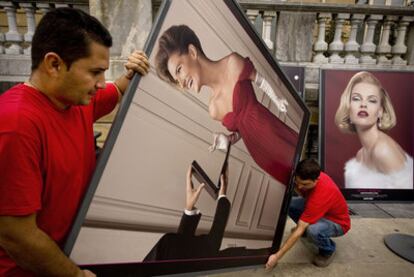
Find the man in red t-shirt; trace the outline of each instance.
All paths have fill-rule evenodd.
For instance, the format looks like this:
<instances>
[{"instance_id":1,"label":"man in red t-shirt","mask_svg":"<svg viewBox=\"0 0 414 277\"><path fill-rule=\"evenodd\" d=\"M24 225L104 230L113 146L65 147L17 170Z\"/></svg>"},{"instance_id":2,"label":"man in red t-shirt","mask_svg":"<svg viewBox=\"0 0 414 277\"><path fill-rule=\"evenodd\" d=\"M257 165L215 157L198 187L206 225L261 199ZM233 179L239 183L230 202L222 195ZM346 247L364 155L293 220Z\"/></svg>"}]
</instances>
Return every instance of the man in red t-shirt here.
<instances>
[{"instance_id":1,"label":"man in red t-shirt","mask_svg":"<svg viewBox=\"0 0 414 277\"><path fill-rule=\"evenodd\" d=\"M280 259L296 242L303 235L307 236L313 244L317 247L319 252L314 258L313 263L317 266L324 267L330 264L334 256L336 248L335 242L330 238L344 235L350 228L350 219L347 204L342 194L337 186L329 176L322 172L318 163L312 159L307 159L300 162L297 167L295 173L295 189L301 197L294 197L291 202L289 210L289 216L298 224L281 248L274 254L270 256L266 264L266 269L270 269L274 267Z\"/></svg>"},{"instance_id":2,"label":"man in red t-shirt","mask_svg":"<svg viewBox=\"0 0 414 277\"><path fill-rule=\"evenodd\" d=\"M126 65L127 73L118 78L113 84L106 85L104 74L109 65L109 49L112 44L111 36L104 26L95 18L79 10L70 8L58 8L47 13L39 23L32 41L32 71L29 80L12 88L0 96L0 276L95 276L92 272L81 269L68 258L61 250L95 166L93 123L99 118L113 110L135 72L147 74L149 66L148 59L142 51L136 51L131 54Z\"/></svg>"}]
</instances>

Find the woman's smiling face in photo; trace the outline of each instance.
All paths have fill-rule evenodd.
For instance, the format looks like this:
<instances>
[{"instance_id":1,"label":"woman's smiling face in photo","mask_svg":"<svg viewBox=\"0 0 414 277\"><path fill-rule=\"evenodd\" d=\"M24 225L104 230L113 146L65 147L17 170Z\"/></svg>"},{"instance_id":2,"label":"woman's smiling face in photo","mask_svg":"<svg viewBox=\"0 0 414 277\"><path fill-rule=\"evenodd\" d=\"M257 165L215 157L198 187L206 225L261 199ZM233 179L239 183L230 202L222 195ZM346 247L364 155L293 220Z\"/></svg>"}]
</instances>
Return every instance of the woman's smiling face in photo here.
<instances>
[{"instance_id":1,"label":"woman's smiling face in photo","mask_svg":"<svg viewBox=\"0 0 414 277\"><path fill-rule=\"evenodd\" d=\"M167 63L169 73L180 87L186 90L191 91L198 93L201 89L200 80L200 65L198 59L197 51L193 45L189 45L188 49L188 53L179 55L178 51L170 55Z\"/></svg>"}]
</instances>

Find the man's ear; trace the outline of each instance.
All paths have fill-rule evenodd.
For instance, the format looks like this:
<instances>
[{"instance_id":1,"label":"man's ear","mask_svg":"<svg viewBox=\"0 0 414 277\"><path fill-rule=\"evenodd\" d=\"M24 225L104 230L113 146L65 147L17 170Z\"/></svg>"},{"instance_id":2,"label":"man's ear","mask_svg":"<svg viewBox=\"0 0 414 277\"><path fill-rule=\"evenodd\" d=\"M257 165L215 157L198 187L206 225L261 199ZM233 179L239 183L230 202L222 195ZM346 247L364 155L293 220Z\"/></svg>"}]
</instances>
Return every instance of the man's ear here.
<instances>
[{"instance_id":1,"label":"man's ear","mask_svg":"<svg viewBox=\"0 0 414 277\"><path fill-rule=\"evenodd\" d=\"M63 61L57 53L53 52L48 52L44 57L43 62L44 68L47 72L48 74L52 76L56 76L62 71L65 66L64 62Z\"/></svg>"},{"instance_id":2,"label":"man's ear","mask_svg":"<svg viewBox=\"0 0 414 277\"><path fill-rule=\"evenodd\" d=\"M188 52L191 58L192 57L193 59L197 59L198 55L198 50L193 44L189 44L188 47Z\"/></svg>"}]
</instances>

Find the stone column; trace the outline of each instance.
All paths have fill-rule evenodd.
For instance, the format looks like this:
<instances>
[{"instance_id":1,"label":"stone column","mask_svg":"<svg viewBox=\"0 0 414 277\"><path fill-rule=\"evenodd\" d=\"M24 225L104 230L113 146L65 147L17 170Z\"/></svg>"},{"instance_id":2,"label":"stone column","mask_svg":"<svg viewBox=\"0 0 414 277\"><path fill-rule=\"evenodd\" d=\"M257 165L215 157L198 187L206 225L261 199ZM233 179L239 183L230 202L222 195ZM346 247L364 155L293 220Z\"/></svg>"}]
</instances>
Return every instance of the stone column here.
<instances>
[{"instance_id":1,"label":"stone column","mask_svg":"<svg viewBox=\"0 0 414 277\"><path fill-rule=\"evenodd\" d=\"M408 47L406 57L408 65L414 65L414 28L412 25L410 29L409 27L408 34L407 45Z\"/></svg>"},{"instance_id":2,"label":"stone column","mask_svg":"<svg viewBox=\"0 0 414 277\"><path fill-rule=\"evenodd\" d=\"M28 48L24 49L24 54L26 55L30 55L31 51L31 45L36 25L35 20L34 13L35 15L35 8L33 4L31 3L21 3L20 6L24 9L26 13L27 31L25 35L24 36L24 41L30 45Z\"/></svg>"},{"instance_id":3,"label":"stone column","mask_svg":"<svg viewBox=\"0 0 414 277\"><path fill-rule=\"evenodd\" d=\"M5 35L6 42L12 43L9 47L5 49L5 53L7 54L18 55L24 53L20 44L23 40L23 36L19 33L17 29L16 16L16 5L11 2L2 1L0 4L4 9L6 11L8 24L8 31Z\"/></svg>"},{"instance_id":4,"label":"stone column","mask_svg":"<svg viewBox=\"0 0 414 277\"><path fill-rule=\"evenodd\" d=\"M257 10L250 9L246 11L246 14L250 22L251 22L258 34L260 34L262 33L263 25L263 20L261 17L260 11L258 10Z\"/></svg>"},{"instance_id":5,"label":"stone column","mask_svg":"<svg viewBox=\"0 0 414 277\"><path fill-rule=\"evenodd\" d=\"M0 54L3 54L5 50L3 45L5 41L5 37L3 33L1 31L0 34ZM0 2L0 8L2 8L2 2Z\"/></svg>"},{"instance_id":6,"label":"stone column","mask_svg":"<svg viewBox=\"0 0 414 277\"><path fill-rule=\"evenodd\" d=\"M356 39L358 29L361 25L361 23L365 17L365 15L363 14L353 14L351 20L351 31L350 36L348 41L345 45L345 53L346 51L345 59L345 63L348 64L358 64L359 62L358 58L355 57L355 52L356 54L359 50L360 46Z\"/></svg>"},{"instance_id":7,"label":"stone column","mask_svg":"<svg viewBox=\"0 0 414 277\"><path fill-rule=\"evenodd\" d=\"M375 53L376 47L376 46L373 42L374 33L376 25L383 17L382 15L370 15L366 21L367 27L366 33L364 37L364 41L360 48L361 55L360 59L360 63L363 64L376 64L376 59L371 56Z\"/></svg>"},{"instance_id":8,"label":"stone column","mask_svg":"<svg viewBox=\"0 0 414 277\"><path fill-rule=\"evenodd\" d=\"M389 44L390 30L391 26L394 22L398 20L398 16L386 16L383 25L380 43L377 48L376 52L378 56L377 60L379 65L380 64L387 65L391 64L391 60L389 60L386 56L391 54L391 45Z\"/></svg>"},{"instance_id":9,"label":"stone column","mask_svg":"<svg viewBox=\"0 0 414 277\"><path fill-rule=\"evenodd\" d=\"M152 27L152 5L151 0L89 0L90 14L98 18L108 29L113 37L113 45L111 48L111 65L107 75L107 80L112 80L124 72L123 64L131 52L136 49L143 49L145 43Z\"/></svg>"},{"instance_id":10,"label":"stone column","mask_svg":"<svg viewBox=\"0 0 414 277\"><path fill-rule=\"evenodd\" d=\"M263 18L263 31L262 36L264 41L269 49L273 51L270 52L273 52L274 47L274 43L272 40L272 25L273 17L274 19L277 15L276 11L264 11Z\"/></svg>"},{"instance_id":11,"label":"stone column","mask_svg":"<svg viewBox=\"0 0 414 277\"><path fill-rule=\"evenodd\" d=\"M5 40L4 34L0 32L0 54L3 54L4 52L4 48L3 44Z\"/></svg>"},{"instance_id":12,"label":"stone column","mask_svg":"<svg viewBox=\"0 0 414 277\"><path fill-rule=\"evenodd\" d=\"M316 63L327 63L329 59L322 54L328 49L328 45L326 41L325 42L326 25L326 21L331 18L331 14L327 13L321 13L319 14L318 15L318 37L316 42L313 47L316 54L313 58L313 62Z\"/></svg>"},{"instance_id":13,"label":"stone column","mask_svg":"<svg viewBox=\"0 0 414 277\"><path fill-rule=\"evenodd\" d=\"M332 54L329 58L329 62L337 64L345 62L343 58L339 56L339 53L343 51L344 47L344 45L341 39L342 33L343 25L346 19L349 19L350 15L349 14L339 13L336 18L335 21L335 31L334 38L333 42L329 45L329 50Z\"/></svg>"},{"instance_id":14,"label":"stone column","mask_svg":"<svg viewBox=\"0 0 414 277\"><path fill-rule=\"evenodd\" d=\"M394 55L392 59L392 64L401 65L406 65L407 61L402 59L401 55L404 55L407 51L407 47L404 42L405 42L407 27L410 23L414 21L414 16L403 16L400 21L398 27L398 34L397 39L395 44L392 48L392 54Z\"/></svg>"},{"instance_id":15,"label":"stone column","mask_svg":"<svg viewBox=\"0 0 414 277\"><path fill-rule=\"evenodd\" d=\"M254 27L255 25L256 19L259 14L259 10L247 9L246 12L246 14L249 20Z\"/></svg>"}]
</instances>

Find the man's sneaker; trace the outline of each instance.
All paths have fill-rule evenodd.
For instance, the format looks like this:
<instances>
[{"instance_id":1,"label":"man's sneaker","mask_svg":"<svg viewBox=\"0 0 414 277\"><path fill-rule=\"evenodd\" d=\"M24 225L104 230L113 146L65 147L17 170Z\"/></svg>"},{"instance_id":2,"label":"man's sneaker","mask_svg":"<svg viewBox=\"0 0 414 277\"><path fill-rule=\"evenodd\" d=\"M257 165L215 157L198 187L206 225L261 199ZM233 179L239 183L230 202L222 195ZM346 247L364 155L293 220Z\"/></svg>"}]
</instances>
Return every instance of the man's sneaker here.
<instances>
[{"instance_id":1,"label":"man's sneaker","mask_svg":"<svg viewBox=\"0 0 414 277\"><path fill-rule=\"evenodd\" d=\"M320 254L316 255L313 261L313 264L319 267L327 267L332 261L335 255L336 251L329 255L322 255Z\"/></svg>"}]
</instances>

